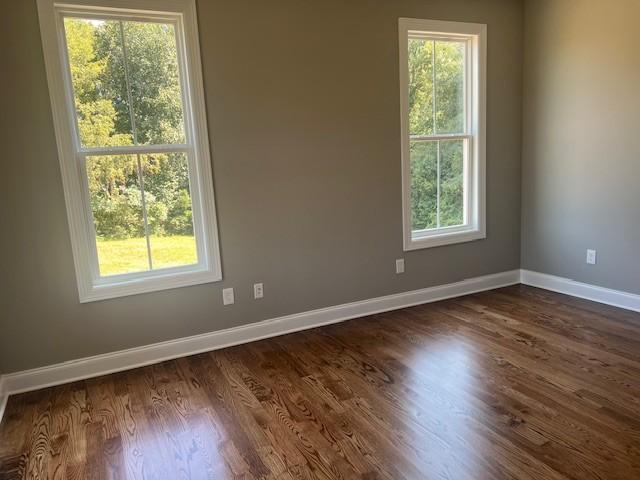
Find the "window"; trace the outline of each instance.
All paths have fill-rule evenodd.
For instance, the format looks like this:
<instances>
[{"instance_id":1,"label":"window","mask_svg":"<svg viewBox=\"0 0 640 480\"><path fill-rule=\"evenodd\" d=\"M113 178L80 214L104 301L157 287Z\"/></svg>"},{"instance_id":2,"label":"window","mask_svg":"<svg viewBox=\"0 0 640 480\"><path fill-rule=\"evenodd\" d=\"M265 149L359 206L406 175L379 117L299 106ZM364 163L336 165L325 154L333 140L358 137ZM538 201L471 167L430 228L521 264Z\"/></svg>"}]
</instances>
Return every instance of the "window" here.
<instances>
[{"instance_id":1,"label":"window","mask_svg":"<svg viewBox=\"0 0 640 480\"><path fill-rule=\"evenodd\" d=\"M485 237L484 187L485 177L485 60L486 25L409 19L399 19L401 108L404 250L411 250L469 241Z\"/></svg>"},{"instance_id":2,"label":"window","mask_svg":"<svg viewBox=\"0 0 640 480\"><path fill-rule=\"evenodd\" d=\"M80 297L82 302L221 280L219 251L194 0L71 0L59 4L52 0L38 0L42 37Z\"/></svg>"}]
</instances>

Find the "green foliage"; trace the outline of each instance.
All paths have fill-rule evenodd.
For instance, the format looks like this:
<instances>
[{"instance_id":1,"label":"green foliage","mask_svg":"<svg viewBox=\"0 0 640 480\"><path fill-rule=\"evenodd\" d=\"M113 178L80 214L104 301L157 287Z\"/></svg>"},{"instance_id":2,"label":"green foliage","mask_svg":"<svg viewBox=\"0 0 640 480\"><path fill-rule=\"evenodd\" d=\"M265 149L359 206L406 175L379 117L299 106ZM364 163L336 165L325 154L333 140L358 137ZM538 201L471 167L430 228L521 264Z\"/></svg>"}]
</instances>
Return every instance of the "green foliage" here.
<instances>
[{"instance_id":1,"label":"green foliage","mask_svg":"<svg viewBox=\"0 0 640 480\"><path fill-rule=\"evenodd\" d=\"M434 141L426 143L412 143L410 150L411 152L411 194L412 216L413 229L417 230L437 228L437 145Z\"/></svg>"},{"instance_id":2,"label":"green foliage","mask_svg":"<svg viewBox=\"0 0 640 480\"><path fill-rule=\"evenodd\" d=\"M138 160L136 156L117 156L113 157L95 156L88 160L89 184L95 226L98 236L108 238L123 238L144 235L142 192L139 182ZM189 193L187 160L183 154L140 155L140 169L144 183L144 195L149 233L157 235L193 235L191 200Z\"/></svg>"},{"instance_id":3,"label":"green foliage","mask_svg":"<svg viewBox=\"0 0 640 480\"><path fill-rule=\"evenodd\" d=\"M463 201L463 142L459 140L440 141L440 156L441 160L440 183L441 192L440 199L441 226L446 227L464 224Z\"/></svg>"},{"instance_id":4,"label":"green foliage","mask_svg":"<svg viewBox=\"0 0 640 480\"><path fill-rule=\"evenodd\" d=\"M408 55L409 63L409 122L411 135L429 135L464 132L464 108L463 103L464 73L464 45L457 42L410 39ZM410 146L411 164L411 191L412 229L417 230L459 225L464 222L463 203L463 141L423 142L413 141ZM440 166L438 172L438 157Z\"/></svg>"},{"instance_id":5,"label":"green foliage","mask_svg":"<svg viewBox=\"0 0 640 480\"><path fill-rule=\"evenodd\" d=\"M125 21L92 21L66 18L65 28L81 143L84 147L133 145L135 136L139 144L161 144L184 143L183 116L174 30L172 25ZM187 160L185 154L133 155L88 156L86 165L94 222L98 237L120 239L145 235L143 211L145 205L149 235L193 235L192 214ZM127 89L127 79L130 85L131 96ZM144 206L141 196L144 184ZM124 75L126 61L128 76ZM136 126L134 135L132 116Z\"/></svg>"},{"instance_id":6,"label":"green foliage","mask_svg":"<svg viewBox=\"0 0 640 480\"><path fill-rule=\"evenodd\" d=\"M110 196L102 195L92 195L91 204L94 215L94 221L97 234L102 237L113 238L124 238L144 235L144 226L142 214L141 193L138 189L131 187L123 189L116 194Z\"/></svg>"},{"instance_id":7,"label":"green foliage","mask_svg":"<svg viewBox=\"0 0 640 480\"><path fill-rule=\"evenodd\" d=\"M175 39L173 26L166 24L109 21L96 31L96 57L106 60L105 69L102 76L105 95L112 99L116 113L115 124L117 132L132 132L131 113L135 122L138 144L160 144L183 143L182 107ZM131 106L128 98L125 73L125 47L131 94Z\"/></svg>"}]
</instances>

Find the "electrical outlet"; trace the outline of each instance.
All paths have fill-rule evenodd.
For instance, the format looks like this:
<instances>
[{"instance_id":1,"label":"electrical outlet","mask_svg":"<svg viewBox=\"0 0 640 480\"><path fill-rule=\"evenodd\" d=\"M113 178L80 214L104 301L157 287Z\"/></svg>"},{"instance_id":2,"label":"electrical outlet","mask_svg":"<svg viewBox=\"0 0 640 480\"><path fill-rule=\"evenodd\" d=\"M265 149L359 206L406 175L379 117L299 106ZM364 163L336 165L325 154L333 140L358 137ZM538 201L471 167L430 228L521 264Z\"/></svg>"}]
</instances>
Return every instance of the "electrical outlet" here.
<instances>
[{"instance_id":1,"label":"electrical outlet","mask_svg":"<svg viewBox=\"0 0 640 480\"><path fill-rule=\"evenodd\" d=\"M396 262L396 272L397 274L401 274L405 272L405 263L404 259L397 259Z\"/></svg>"},{"instance_id":2,"label":"electrical outlet","mask_svg":"<svg viewBox=\"0 0 640 480\"><path fill-rule=\"evenodd\" d=\"M591 265L595 265L597 260L597 254L596 250L588 249L586 259L586 263Z\"/></svg>"},{"instance_id":3,"label":"electrical outlet","mask_svg":"<svg viewBox=\"0 0 640 480\"><path fill-rule=\"evenodd\" d=\"M235 299L234 298L234 289L232 288L226 288L222 290L223 300L223 304L226 305L234 304Z\"/></svg>"},{"instance_id":4,"label":"electrical outlet","mask_svg":"<svg viewBox=\"0 0 640 480\"><path fill-rule=\"evenodd\" d=\"M254 299L258 299L263 298L264 294L263 285L263 283L257 283L253 285L254 295Z\"/></svg>"}]
</instances>

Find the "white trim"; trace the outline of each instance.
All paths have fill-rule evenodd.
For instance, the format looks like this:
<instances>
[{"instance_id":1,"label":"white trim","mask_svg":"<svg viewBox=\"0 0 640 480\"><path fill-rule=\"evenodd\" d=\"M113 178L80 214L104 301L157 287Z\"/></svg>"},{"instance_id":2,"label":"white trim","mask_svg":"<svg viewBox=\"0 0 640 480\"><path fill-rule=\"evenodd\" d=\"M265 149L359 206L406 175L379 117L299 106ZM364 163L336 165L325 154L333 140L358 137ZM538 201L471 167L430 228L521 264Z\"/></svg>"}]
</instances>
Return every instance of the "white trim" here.
<instances>
[{"instance_id":1,"label":"white trim","mask_svg":"<svg viewBox=\"0 0 640 480\"><path fill-rule=\"evenodd\" d=\"M439 135L410 135L410 140L416 142L431 142L439 140L469 140L473 138L473 135L467 134L443 134Z\"/></svg>"},{"instance_id":2,"label":"white trim","mask_svg":"<svg viewBox=\"0 0 640 480\"><path fill-rule=\"evenodd\" d=\"M50 366L4 375L5 394L15 394L139 367L167 360L245 343L369 315L502 287L519 283L519 270L505 272L463 280L459 282L365 300L281 317L219 331L193 336L81 359Z\"/></svg>"},{"instance_id":3,"label":"white trim","mask_svg":"<svg viewBox=\"0 0 640 480\"><path fill-rule=\"evenodd\" d=\"M2 423L2 419L5 411L8 399L9 394L5 391L4 384L4 376L0 374L0 424Z\"/></svg>"},{"instance_id":4,"label":"white trim","mask_svg":"<svg viewBox=\"0 0 640 480\"><path fill-rule=\"evenodd\" d=\"M402 180L403 249L407 251L472 241L486 238L486 107L486 63L487 25L481 24L404 18L400 18L398 30L399 36L399 50ZM409 82L408 61L408 36L416 37L422 35L426 37L465 41L467 45L467 77L474 80L467 83L465 97L469 98L466 108L465 132L461 134L416 136L410 135L409 124L408 86ZM465 164L472 167L470 172L465 165L465 208L466 213L465 224L453 230L445 228L434 229L417 237L412 230L411 208L410 139L415 138L419 141L429 141L461 138L466 139Z\"/></svg>"},{"instance_id":5,"label":"white trim","mask_svg":"<svg viewBox=\"0 0 640 480\"><path fill-rule=\"evenodd\" d=\"M156 153L189 153L191 149L190 145L186 144L178 144L172 145L138 145L122 146L100 147L89 147L80 149L79 153L85 156L122 155L133 155L137 153L143 154Z\"/></svg>"},{"instance_id":6,"label":"white trim","mask_svg":"<svg viewBox=\"0 0 640 480\"><path fill-rule=\"evenodd\" d=\"M523 269L520 278L521 283L527 285L561 293L633 311L640 312L640 295L584 283L565 278Z\"/></svg>"},{"instance_id":7,"label":"white trim","mask_svg":"<svg viewBox=\"0 0 640 480\"><path fill-rule=\"evenodd\" d=\"M222 278L220 274L206 270L198 270L194 268L182 267L175 268L158 269L153 277L146 277L136 278L134 273L125 281L103 285L97 283L88 291L84 292L80 299L80 303L84 303L131 295L189 286L219 281ZM185 271L178 271L183 268Z\"/></svg>"},{"instance_id":8,"label":"white trim","mask_svg":"<svg viewBox=\"0 0 640 480\"><path fill-rule=\"evenodd\" d=\"M432 234L423 238L414 237L404 249L406 251L418 250L421 249L467 242L486 238L485 232L478 230L461 229L456 231L451 232L447 231L449 227L438 229L437 234Z\"/></svg>"},{"instance_id":9,"label":"white trim","mask_svg":"<svg viewBox=\"0 0 640 480\"><path fill-rule=\"evenodd\" d=\"M80 303L222 280L219 243L203 85L195 0L73 0L57 2L53 0L37 0L42 42L64 191ZM76 130L75 113L72 87L66 60L65 36L61 24L61 12L82 13L89 16L123 16L137 19L152 18L173 23L176 30L176 41L181 82L186 141L184 145L162 145L104 148L81 148ZM79 159L97 153L148 152L160 152L164 151L184 151L189 162L194 234L196 238L199 264L191 266L109 277L100 277L92 216L89 205L86 172Z\"/></svg>"}]
</instances>

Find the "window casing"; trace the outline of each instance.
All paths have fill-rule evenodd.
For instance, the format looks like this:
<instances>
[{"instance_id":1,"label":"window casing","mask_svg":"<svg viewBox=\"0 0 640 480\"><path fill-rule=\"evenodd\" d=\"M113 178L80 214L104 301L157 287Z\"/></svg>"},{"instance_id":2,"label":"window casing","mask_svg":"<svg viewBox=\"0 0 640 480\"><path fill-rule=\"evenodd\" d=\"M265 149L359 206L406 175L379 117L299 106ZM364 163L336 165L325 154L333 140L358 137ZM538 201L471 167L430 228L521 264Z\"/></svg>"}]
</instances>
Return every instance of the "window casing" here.
<instances>
[{"instance_id":1,"label":"window casing","mask_svg":"<svg viewBox=\"0 0 640 480\"><path fill-rule=\"evenodd\" d=\"M485 81L486 59L486 25L401 18L399 24L403 206L403 238L405 251L470 241L485 238Z\"/></svg>"},{"instance_id":2,"label":"window casing","mask_svg":"<svg viewBox=\"0 0 640 480\"><path fill-rule=\"evenodd\" d=\"M193 0L75 0L57 3L53 0L38 0L41 31L80 300L84 302L217 281L222 278L198 39L195 4ZM80 63L68 30L79 26L80 30L98 26L110 29L111 35L99 45L114 66L112 76L95 80L90 77L92 68L104 68L103 63L86 65ZM144 35L163 34L166 59L143 63L135 54ZM162 69L168 80L159 93L146 83L154 69ZM78 71L82 75L91 101L80 105ZM108 113L113 117L110 127L101 129L94 126ZM122 87L105 100L109 93L105 78ZM126 257L131 264L112 262L118 255ZM123 234L129 243L120 242L121 250L113 250ZM180 239L181 254L171 242ZM119 105L124 113L118 117L113 109ZM102 237L106 235L111 241L107 250ZM113 172L108 179L103 181L102 172ZM117 209L126 204L126 215ZM113 134L117 122L121 133ZM179 217L171 217L172 212L181 212ZM183 232L172 237L167 232ZM140 250L139 259L131 253ZM105 190L119 195L106 195ZM121 222L131 217L126 225Z\"/></svg>"}]
</instances>

